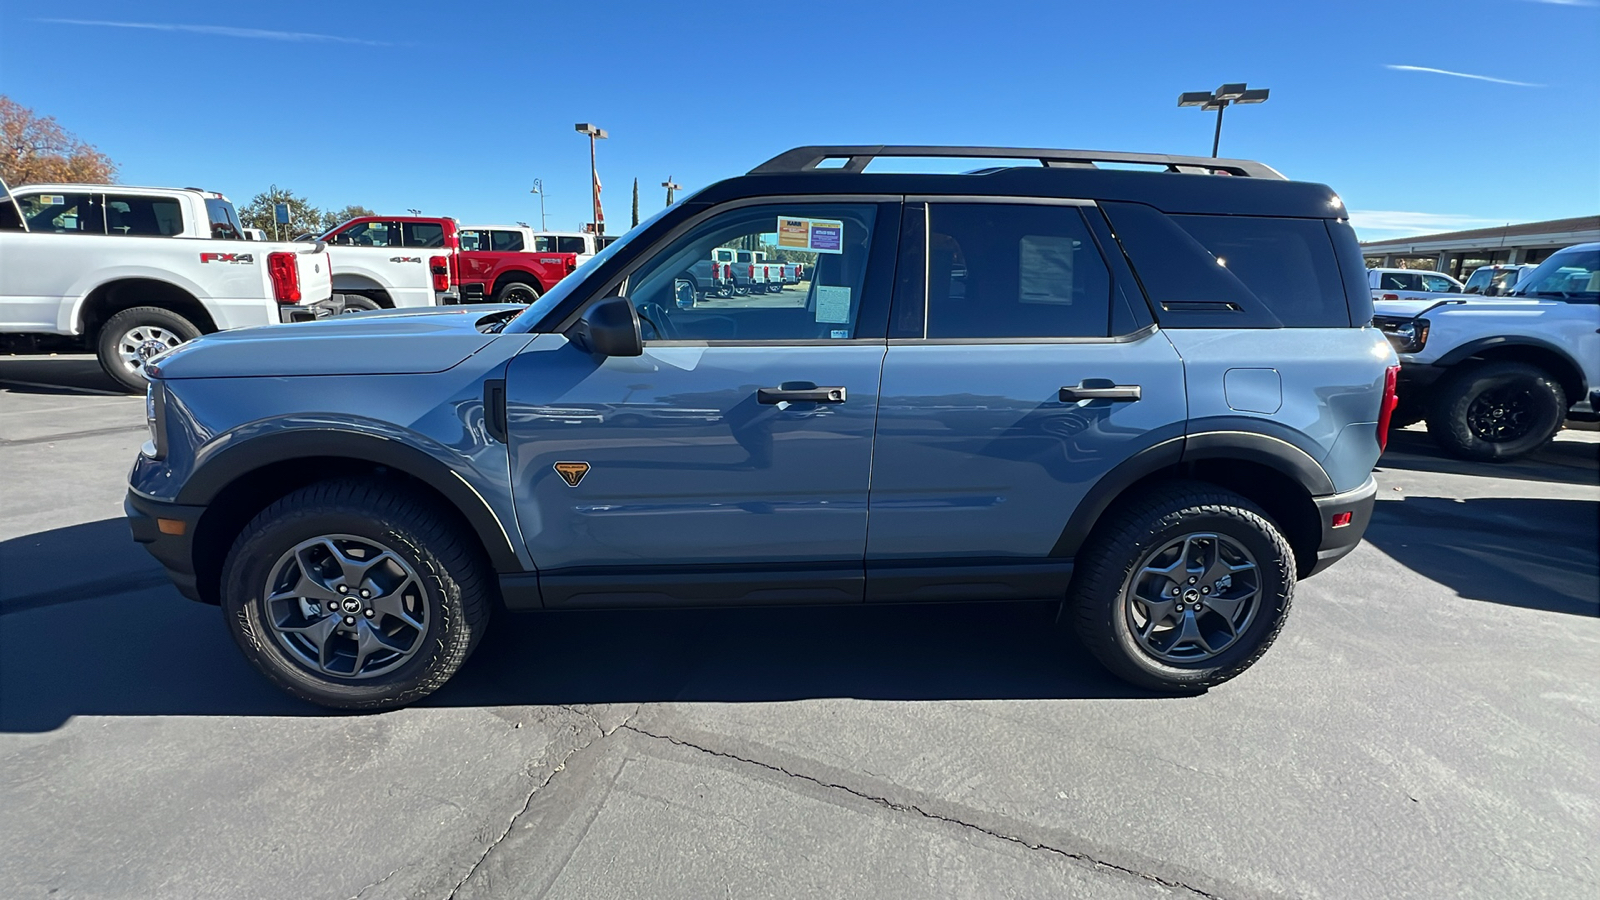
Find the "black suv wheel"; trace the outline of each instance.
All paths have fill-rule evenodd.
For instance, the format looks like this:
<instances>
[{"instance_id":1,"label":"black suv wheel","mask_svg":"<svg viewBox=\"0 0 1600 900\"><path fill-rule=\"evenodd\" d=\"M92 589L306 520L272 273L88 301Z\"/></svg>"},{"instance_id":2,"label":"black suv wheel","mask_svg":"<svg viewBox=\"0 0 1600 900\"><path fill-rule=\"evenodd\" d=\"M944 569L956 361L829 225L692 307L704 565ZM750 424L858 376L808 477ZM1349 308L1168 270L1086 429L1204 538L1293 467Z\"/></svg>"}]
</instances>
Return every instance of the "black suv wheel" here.
<instances>
[{"instance_id":1,"label":"black suv wheel","mask_svg":"<svg viewBox=\"0 0 1600 900\"><path fill-rule=\"evenodd\" d=\"M1200 482L1166 482L1131 498L1096 533L1078 559L1080 567L1068 602L1074 606L1076 630L1087 648L1113 673L1135 685L1167 692L1198 692L1233 678L1258 660L1279 633L1291 605L1295 580L1293 551L1265 513L1243 496Z\"/></svg>"},{"instance_id":2,"label":"black suv wheel","mask_svg":"<svg viewBox=\"0 0 1600 900\"><path fill-rule=\"evenodd\" d=\"M1503 361L1476 365L1453 374L1438 389L1427 419L1429 432L1441 448L1452 455L1471 460L1501 462L1521 457L1540 449L1554 437L1562 425L1568 405L1563 387L1546 370L1523 362Z\"/></svg>"},{"instance_id":3,"label":"black suv wheel","mask_svg":"<svg viewBox=\"0 0 1600 900\"><path fill-rule=\"evenodd\" d=\"M438 689L459 668L481 637L492 605L486 564L480 549L460 539L446 518L402 491L375 481L355 480L320 483L298 490L261 511L236 539L224 566L222 603L231 631L247 658L270 680L293 695L324 706L345 709L387 709L414 702Z\"/></svg>"}]
</instances>

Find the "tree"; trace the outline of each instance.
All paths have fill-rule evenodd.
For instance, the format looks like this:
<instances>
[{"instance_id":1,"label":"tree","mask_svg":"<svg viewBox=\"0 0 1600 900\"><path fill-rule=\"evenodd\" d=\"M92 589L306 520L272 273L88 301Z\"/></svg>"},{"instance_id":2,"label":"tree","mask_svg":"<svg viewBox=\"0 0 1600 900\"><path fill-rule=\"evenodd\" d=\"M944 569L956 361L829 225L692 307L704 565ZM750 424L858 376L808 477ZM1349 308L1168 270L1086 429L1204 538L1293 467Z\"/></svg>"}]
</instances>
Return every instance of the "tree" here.
<instances>
[{"instance_id":1,"label":"tree","mask_svg":"<svg viewBox=\"0 0 1600 900\"><path fill-rule=\"evenodd\" d=\"M302 197L273 185L266 192L256 195L240 212L241 221L245 226L259 228L271 235L287 240L304 233L321 234L324 214ZM289 223L285 225L275 225L275 204L282 202L289 205Z\"/></svg>"},{"instance_id":2,"label":"tree","mask_svg":"<svg viewBox=\"0 0 1600 900\"><path fill-rule=\"evenodd\" d=\"M112 183L118 167L103 153L62 128L53 117L41 117L31 109L22 106L4 95L0 95L0 174L10 186L40 182Z\"/></svg>"},{"instance_id":3,"label":"tree","mask_svg":"<svg viewBox=\"0 0 1600 900\"><path fill-rule=\"evenodd\" d=\"M364 216L372 216L376 215L375 211L359 205L349 205L337 211L330 211L322 213L319 233L324 233L353 218Z\"/></svg>"},{"instance_id":4,"label":"tree","mask_svg":"<svg viewBox=\"0 0 1600 900\"><path fill-rule=\"evenodd\" d=\"M639 188L637 176L633 182L632 207L632 218L631 225L636 228L639 223Z\"/></svg>"}]
</instances>

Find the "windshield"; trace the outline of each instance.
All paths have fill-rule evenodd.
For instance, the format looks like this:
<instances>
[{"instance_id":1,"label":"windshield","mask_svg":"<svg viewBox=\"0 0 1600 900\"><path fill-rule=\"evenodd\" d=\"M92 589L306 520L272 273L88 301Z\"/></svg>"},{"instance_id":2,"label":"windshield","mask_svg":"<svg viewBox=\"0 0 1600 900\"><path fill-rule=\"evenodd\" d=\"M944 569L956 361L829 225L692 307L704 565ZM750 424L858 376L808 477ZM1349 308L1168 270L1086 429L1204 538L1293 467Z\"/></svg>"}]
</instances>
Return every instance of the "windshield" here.
<instances>
[{"instance_id":1,"label":"windshield","mask_svg":"<svg viewBox=\"0 0 1600 900\"><path fill-rule=\"evenodd\" d=\"M537 299L506 328L506 332L527 332L564 301L598 269L674 207L669 207L659 211L630 230L581 264L575 271L563 278L552 288Z\"/></svg>"},{"instance_id":2,"label":"windshield","mask_svg":"<svg viewBox=\"0 0 1600 900\"><path fill-rule=\"evenodd\" d=\"M1600 299L1600 245L1588 245L1580 248L1571 248L1558 252L1541 264L1519 283L1514 293L1519 296L1528 296L1593 300Z\"/></svg>"}]
</instances>

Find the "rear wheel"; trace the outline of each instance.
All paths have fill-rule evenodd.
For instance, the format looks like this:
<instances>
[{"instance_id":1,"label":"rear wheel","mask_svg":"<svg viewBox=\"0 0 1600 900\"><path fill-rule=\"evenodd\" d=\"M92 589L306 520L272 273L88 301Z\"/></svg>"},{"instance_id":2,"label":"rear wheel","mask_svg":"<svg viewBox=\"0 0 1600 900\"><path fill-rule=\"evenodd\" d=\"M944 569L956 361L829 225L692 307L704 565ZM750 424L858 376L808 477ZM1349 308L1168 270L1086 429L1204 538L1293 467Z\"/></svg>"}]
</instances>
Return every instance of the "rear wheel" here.
<instances>
[{"instance_id":1,"label":"rear wheel","mask_svg":"<svg viewBox=\"0 0 1600 900\"><path fill-rule=\"evenodd\" d=\"M377 302L366 296L358 294L344 294L343 299L343 307L340 314L352 314L380 309L382 308Z\"/></svg>"},{"instance_id":2,"label":"rear wheel","mask_svg":"<svg viewBox=\"0 0 1600 900\"><path fill-rule=\"evenodd\" d=\"M493 598L481 549L461 539L454 524L439 511L396 488L376 481L350 480L315 484L290 494L256 515L236 540L224 564L222 603L231 632L248 660L271 681L290 694L320 705L343 709L387 709L409 704L435 691L460 667L484 632Z\"/></svg>"},{"instance_id":3,"label":"rear wheel","mask_svg":"<svg viewBox=\"0 0 1600 900\"><path fill-rule=\"evenodd\" d=\"M1198 692L1236 677L1262 656L1279 633L1292 603L1296 561L1286 541L1265 513L1247 499L1224 489L1198 482L1169 482L1138 494L1096 532L1081 557L1069 602L1074 606L1076 630L1087 648L1113 673L1135 685L1167 692Z\"/></svg>"},{"instance_id":4,"label":"rear wheel","mask_svg":"<svg viewBox=\"0 0 1600 900\"><path fill-rule=\"evenodd\" d=\"M143 393L147 384L143 371L147 361L154 356L200 336L200 329L180 314L158 307L135 307L118 312L101 326L96 344L98 361L109 376L125 391Z\"/></svg>"},{"instance_id":5,"label":"rear wheel","mask_svg":"<svg viewBox=\"0 0 1600 900\"><path fill-rule=\"evenodd\" d=\"M495 299L499 303L513 303L525 305L531 304L542 295L537 286L522 282L511 282L500 288Z\"/></svg>"},{"instance_id":6,"label":"rear wheel","mask_svg":"<svg viewBox=\"0 0 1600 900\"><path fill-rule=\"evenodd\" d=\"M1461 458L1483 461L1508 461L1536 451L1550 441L1563 425L1568 401L1561 384L1543 369L1525 362L1488 362L1457 372L1437 388L1433 406L1427 417L1429 432L1444 451Z\"/></svg>"}]
</instances>

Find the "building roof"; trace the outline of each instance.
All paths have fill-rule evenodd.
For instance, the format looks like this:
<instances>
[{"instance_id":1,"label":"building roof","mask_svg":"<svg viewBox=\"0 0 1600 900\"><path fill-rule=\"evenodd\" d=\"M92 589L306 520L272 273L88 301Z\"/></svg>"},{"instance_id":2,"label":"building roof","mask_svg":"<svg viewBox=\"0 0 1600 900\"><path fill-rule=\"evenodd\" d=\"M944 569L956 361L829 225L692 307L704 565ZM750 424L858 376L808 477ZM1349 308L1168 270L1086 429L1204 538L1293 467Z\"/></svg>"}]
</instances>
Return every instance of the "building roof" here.
<instances>
[{"instance_id":1,"label":"building roof","mask_svg":"<svg viewBox=\"0 0 1600 900\"><path fill-rule=\"evenodd\" d=\"M1578 243L1600 240L1600 215L1594 215L1484 228L1361 243L1363 251L1369 253L1433 252L1450 250L1516 247L1565 246Z\"/></svg>"}]
</instances>

